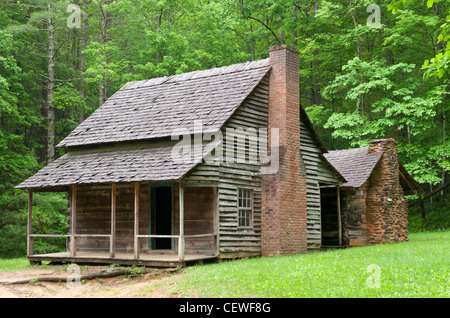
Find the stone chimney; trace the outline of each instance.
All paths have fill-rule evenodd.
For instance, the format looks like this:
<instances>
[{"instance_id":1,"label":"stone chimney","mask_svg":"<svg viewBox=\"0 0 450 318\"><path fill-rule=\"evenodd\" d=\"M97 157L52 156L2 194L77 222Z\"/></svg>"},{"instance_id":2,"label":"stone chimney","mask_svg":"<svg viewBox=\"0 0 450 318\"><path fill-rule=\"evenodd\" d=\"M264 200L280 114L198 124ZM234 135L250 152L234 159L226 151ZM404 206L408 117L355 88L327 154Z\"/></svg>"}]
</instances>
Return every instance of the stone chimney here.
<instances>
[{"instance_id":1,"label":"stone chimney","mask_svg":"<svg viewBox=\"0 0 450 318\"><path fill-rule=\"evenodd\" d=\"M261 237L262 255L266 256L306 252L307 247L306 172L300 150L300 105L299 82L299 51L295 48L287 46L274 46L269 49L269 54L271 69L270 73L269 104L269 114L268 129L279 128L279 166L276 173L262 175L262 194Z\"/></svg>"},{"instance_id":2,"label":"stone chimney","mask_svg":"<svg viewBox=\"0 0 450 318\"><path fill-rule=\"evenodd\" d=\"M382 244L390 242L395 242L406 241L408 237L408 203L400 183L398 152L397 151L397 142L393 139L380 139L371 141L369 145L369 153L383 152L383 155L373 171L369 180L369 185L366 203L366 216L368 239L368 244Z\"/></svg>"}]
</instances>

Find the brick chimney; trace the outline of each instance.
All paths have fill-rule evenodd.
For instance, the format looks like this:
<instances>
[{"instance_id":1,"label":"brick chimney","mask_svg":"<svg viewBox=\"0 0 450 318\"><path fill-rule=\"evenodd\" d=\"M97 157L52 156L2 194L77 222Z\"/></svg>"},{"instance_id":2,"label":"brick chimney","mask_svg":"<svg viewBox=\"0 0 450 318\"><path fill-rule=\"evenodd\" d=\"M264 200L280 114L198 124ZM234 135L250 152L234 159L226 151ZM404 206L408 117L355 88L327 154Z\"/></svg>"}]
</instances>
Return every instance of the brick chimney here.
<instances>
[{"instance_id":1,"label":"brick chimney","mask_svg":"<svg viewBox=\"0 0 450 318\"><path fill-rule=\"evenodd\" d=\"M369 185L366 203L366 216L368 239L368 244L382 244L392 242L406 241L408 237L408 203L400 183L398 152L397 151L397 142L393 139L384 139L372 140L369 145L369 153L383 152L383 155L373 171L369 180Z\"/></svg>"},{"instance_id":2,"label":"brick chimney","mask_svg":"<svg viewBox=\"0 0 450 318\"><path fill-rule=\"evenodd\" d=\"M299 51L295 48L287 46L274 46L269 49L269 54L271 69L270 76L268 129L279 128L279 167L276 173L262 175L262 208L261 223L262 255L269 256L284 254L290 254L306 252L307 247L306 174L305 168L300 151L300 105L299 82Z\"/></svg>"}]
</instances>

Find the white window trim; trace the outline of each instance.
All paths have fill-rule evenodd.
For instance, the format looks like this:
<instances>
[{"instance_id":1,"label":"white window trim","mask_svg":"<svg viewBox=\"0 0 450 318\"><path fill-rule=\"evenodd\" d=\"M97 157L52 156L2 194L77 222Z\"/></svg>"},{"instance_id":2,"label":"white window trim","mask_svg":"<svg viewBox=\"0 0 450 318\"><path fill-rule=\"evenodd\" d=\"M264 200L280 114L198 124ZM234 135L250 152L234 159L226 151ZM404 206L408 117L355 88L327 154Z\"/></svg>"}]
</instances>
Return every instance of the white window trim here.
<instances>
[{"instance_id":1,"label":"white window trim","mask_svg":"<svg viewBox=\"0 0 450 318\"><path fill-rule=\"evenodd\" d=\"M250 188L241 187L237 188L237 203L236 201L237 207L237 227L240 229L253 229L253 225L254 207L254 190L251 188ZM240 207L239 204L239 198L240 198L239 194L240 190L250 191L250 207ZM249 211L250 213L249 220L249 224L248 226L244 226L240 225L240 212L243 211Z\"/></svg>"}]
</instances>

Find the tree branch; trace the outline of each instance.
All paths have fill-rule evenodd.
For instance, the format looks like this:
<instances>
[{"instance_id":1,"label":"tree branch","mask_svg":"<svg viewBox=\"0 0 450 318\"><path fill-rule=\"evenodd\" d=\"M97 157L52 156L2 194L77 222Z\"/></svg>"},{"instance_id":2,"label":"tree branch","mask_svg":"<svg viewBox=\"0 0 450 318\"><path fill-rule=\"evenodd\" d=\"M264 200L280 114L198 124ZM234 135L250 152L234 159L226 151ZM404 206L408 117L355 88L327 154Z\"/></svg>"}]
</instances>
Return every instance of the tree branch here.
<instances>
[{"instance_id":1,"label":"tree branch","mask_svg":"<svg viewBox=\"0 0 450 318\"><path fill-rule=\"evenodd\" d=\"M283 44L279 39L277 35L273 32L273 30L262 21L258 19L251 16L247 16L246 18L252 19L262 24L265 28L269 30L275 38L279 44Z\"/></svg>"}]
</instances>

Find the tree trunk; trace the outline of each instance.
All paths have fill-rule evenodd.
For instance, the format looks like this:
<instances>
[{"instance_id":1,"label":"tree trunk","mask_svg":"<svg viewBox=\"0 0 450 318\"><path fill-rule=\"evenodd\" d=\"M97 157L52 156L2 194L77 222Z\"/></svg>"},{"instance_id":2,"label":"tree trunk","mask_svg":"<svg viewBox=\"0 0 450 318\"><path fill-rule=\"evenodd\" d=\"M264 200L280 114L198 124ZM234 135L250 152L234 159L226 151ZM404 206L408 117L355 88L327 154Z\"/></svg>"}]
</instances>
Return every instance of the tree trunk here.
<instances>
[{"instance_id":1,"label":"tree trunk","mask_svg":"<svg viewBox=\"0 0 450 318\"><path fill-rule=\"evenodd\" d=\"M419 198L419 204L421 212L421 216L424 221L426 217L426 215L423 199L421 198Z\"/></svg>"},{"instance_id":2,"label":"tree trunk","mask_svg":"<svg viewBox=\"0 0 450 318\"><path fill-rule=\"evenodd\" d=\"M350 8L349 12L352 18L356 32L357 36L357 55L359 59L362 63L363 60L362 47L362 40L360 34L358 30L359 25L357 9L355 9L355 14ZM356 110L360 111L361 115L363 116L365 115L364 100L364 95L360 94L356 104ZM361 73L361 77L360 82L361 84L365 81L364 80Z\"/></svg>"},{"instance_id":3,"label":"tree trunk","mask_svg":"<svg viewBox=\"0 0 450 318\"><path fill-rule=\"evenodd\" d=\"M54 107L52 102L54 89L55 65L54 27L54 21L53 17L50 17L47 22L48 22L48 71L47 94L46 106L47 114L47 163L52 162L55 158L55 112ZM53 10L53 6L51 1L48 6L49 13Z\"/></svg>"},{"instance_id":4,"label":"tree trunk","mask_svg":"<svg viewBox=\"0 0 450 318\"><path fill-rule=\"evenodd\" d=\"M85 56L84 51L86 47L86 30L88 21L87 10L87 0L83 0L83 5L81 25L81 30L80 49L81 53L80 54L80 62L79 67L81 75L81 94L84 102L86 99L86 93L84 80L85 64ZM78 119L78 123L81 124L84 120L84 109L80 107Z\"/></svg>"},{"instance_id":5,"label":"tree trunk","mask_svg":"<svg viewBox=\"0 0 450 318\"><path fill-rule=\"evenodd\" d=\"M106 0L102 0L100 6L101 19L100 23L101 35L101 40L102 50L107 40L106 29L107 31L107 14L105 10L104 9L104 5L106 4ZM106 82L104 78L100 80L99 87L99 106L101 106L106 100ZM106 55L104 51L105 64L106 66Z\"/></svg>"}]
</instances>

